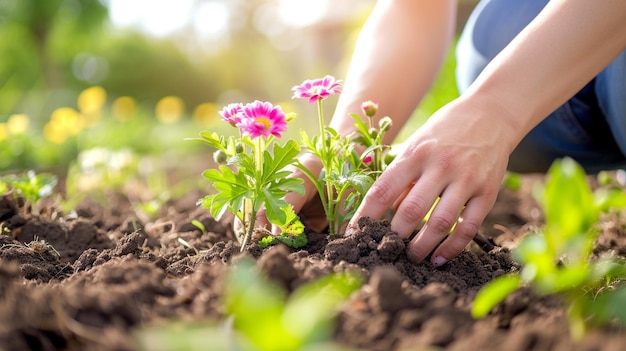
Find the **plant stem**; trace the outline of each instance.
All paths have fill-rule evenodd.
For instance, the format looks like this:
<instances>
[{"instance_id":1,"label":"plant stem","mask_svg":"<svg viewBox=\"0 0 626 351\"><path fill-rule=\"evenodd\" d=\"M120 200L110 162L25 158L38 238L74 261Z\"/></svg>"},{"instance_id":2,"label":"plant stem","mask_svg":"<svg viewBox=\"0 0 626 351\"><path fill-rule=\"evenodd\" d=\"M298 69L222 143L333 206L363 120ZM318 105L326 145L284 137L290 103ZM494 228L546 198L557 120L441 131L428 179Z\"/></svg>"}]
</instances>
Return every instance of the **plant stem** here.
<instances>
[{"instance_id":1,"label":"plant stem","mask_svg":"<svg viewBox=\"0 0 626 351\"><path fill-rule=\"evenodd\" d=\"M265 140L260 136L256 138L255 156L254 189L251 201L251 208L249 212L249 221L241 247L239 252L243 252L251 235L254 230L254 226L256 221L256 216L258 204L258 195L261 194L263 185L262 179L263 173L263 155L265 147ZM246 201L244 204L244 219L248 213L245 208ZM244 227L245 229L245 222Z\"/></svg>"},{"instance_id":2,"label":"plant stem","mask_svg":"<svg viewBox=\"0 0 626 351\"><path fill-rule=\"evenodd\" d=\"M333 198L333 188L331 182L327 180L332 171L332 161L330 160L331 154L326 142L326 133L323 115L322 100L321 98L317 100L319 126L320 130L320 138L322 146L321 149L321 155L322 165L325 171L325 176L323 180L326 186L326 199L323 194L320 194L322 201L328 204L326 213L326 217L329 224L329 234L332 235L336 234L335 221L336 204Z\"/></svg>"}]
</instances>

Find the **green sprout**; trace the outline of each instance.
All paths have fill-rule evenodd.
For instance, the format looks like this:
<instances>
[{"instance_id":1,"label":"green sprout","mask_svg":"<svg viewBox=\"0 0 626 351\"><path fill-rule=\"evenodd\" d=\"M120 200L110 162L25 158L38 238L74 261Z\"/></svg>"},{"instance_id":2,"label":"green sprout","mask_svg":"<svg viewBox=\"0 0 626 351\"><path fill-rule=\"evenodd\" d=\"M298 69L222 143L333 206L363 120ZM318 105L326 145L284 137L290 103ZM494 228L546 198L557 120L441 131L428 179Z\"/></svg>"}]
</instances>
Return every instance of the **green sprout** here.
<instances>
[{"instance_id":1,"label":"green sprout","mask_svg":"<svg viewBox=\"0 0 626 351\"><path fill-rule=\"evenodd\" d=\"M204 236L205 235L207 234L207 229L205 225L200 221L196 219L191 220L191 224L198 228Z\"/></svg>"},{"instance_id":2,"label":"green sprout","mask_svg":"<svg viewBox=\"0 0 626 351\"><path fill-rule=\"evenodd\" d=\"M28 208L30 206L33 214L38 215L40 210L40 200L48 197L52 195L54 188L57 184L57 178L54 174L44 173L37 174L35 171L31 170L24 175L10 175L0 178L0 184L5 184L1 187L5 188L5 193L7 192L6 188L12 189L17 197L21 197L25 200L24 209Z\"/></svg>"},{"instance_id":3,"label":"green sprout","mask_svg":"<svg viewBox=\"0 0 626 351\"><path fill-rule=\"evenodd\" d=\"M600 188L593 193L588 183L583 168L570 158L565 158L554 162L548 172L548 179L543 190L541 201L545 214L545 224L540 232L526 236L513 251L513 256L522 266L520 274L511 274L500 276L480 290L473 304L472 313L475 318L480 318L485 316L511 293L524 285L531 285L540 295L557 294L569 302L568 316L572 336L576 339L582 337L588 328L593 325L606 323L616 318L626 323L626 314L610 307L626 303L626 293L624 288L612 289L604 289L610 282L626 280L626 264L611 257L592 258L593 246L598 235L597 225L601 214L612 209L626 209L626 193L618 189Z\"/></svg>"}]
</instances>

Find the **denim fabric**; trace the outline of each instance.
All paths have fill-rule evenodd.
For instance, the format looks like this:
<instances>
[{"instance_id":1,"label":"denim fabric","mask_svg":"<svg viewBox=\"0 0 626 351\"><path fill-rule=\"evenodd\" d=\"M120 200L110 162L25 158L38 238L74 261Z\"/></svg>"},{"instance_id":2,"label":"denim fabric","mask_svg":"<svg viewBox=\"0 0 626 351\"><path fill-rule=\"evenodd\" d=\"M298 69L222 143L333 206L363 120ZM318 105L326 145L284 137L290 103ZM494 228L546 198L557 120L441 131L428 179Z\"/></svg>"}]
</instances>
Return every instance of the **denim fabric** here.
<instances>
[{"instance_id":1,"label":"denim fabric","mask_svg":"<svg viewBox=\"0 0 626 351\"><path fill-rule=\"evenodd\" d=\"M603 170L626 168L626 50L596 77L566 103L557 109L530 132L513 152L509 162L509 170L517 172L545 172L555 159L567 156L572 157L584 167L587 172L594 173ZM492 59L543 9L549 0L482 0L470 16L457 45L457 68L456 75L459 91L463 92L473 81L487 64Z\"/></svg>"}]
</instances>

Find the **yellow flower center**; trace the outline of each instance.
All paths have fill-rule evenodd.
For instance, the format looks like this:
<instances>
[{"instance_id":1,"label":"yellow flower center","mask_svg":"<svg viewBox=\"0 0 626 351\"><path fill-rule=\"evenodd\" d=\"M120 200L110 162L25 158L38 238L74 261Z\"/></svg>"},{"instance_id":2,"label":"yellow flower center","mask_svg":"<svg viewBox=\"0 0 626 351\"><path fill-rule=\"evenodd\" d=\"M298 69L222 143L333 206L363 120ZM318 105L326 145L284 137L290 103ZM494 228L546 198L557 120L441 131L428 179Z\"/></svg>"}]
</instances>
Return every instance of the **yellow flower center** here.
<instances>
[{"instance_id":1,"label":"yellow flower center","mask_svg":"<svg viewBox=\"0 0 626 351\"><path fill-rule=\"evenodd\" d=\"M265 129L269 129L271 125L271 122L268 118L264 117L256 117L255 122L263 124L264 128Z\"/></svg>"}]
</instances>

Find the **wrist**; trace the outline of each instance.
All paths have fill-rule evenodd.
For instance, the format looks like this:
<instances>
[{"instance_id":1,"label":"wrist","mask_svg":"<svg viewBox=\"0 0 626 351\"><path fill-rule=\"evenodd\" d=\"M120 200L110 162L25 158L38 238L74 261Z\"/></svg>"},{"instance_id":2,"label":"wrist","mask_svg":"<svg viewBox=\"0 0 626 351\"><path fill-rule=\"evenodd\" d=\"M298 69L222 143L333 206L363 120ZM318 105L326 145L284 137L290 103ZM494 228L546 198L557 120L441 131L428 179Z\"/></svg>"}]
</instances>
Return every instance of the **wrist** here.
<instances>
[{"instance_id":1,"label":"wrist","mask_svg":"<svg viewBox=\"0 0 626 351\"><path fill-rule=\"evenodd\" d=\"M468 106L468 110L477 116L481 124L500 136L500 142L503 148L510 154L517 146L525 136L534 126L531 109L517 108L506 96L504 92L494 93L480 89L475 89L464 94L458 99L460 104Z\"/></svg>"}]
</instances>

